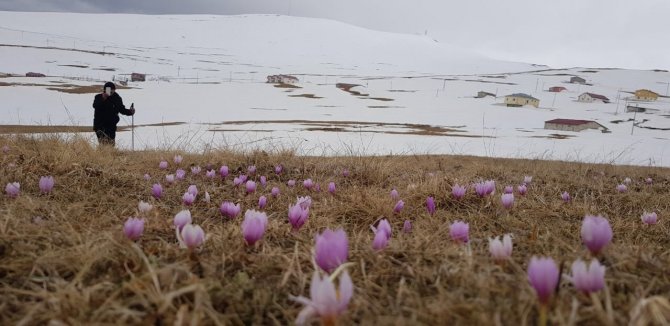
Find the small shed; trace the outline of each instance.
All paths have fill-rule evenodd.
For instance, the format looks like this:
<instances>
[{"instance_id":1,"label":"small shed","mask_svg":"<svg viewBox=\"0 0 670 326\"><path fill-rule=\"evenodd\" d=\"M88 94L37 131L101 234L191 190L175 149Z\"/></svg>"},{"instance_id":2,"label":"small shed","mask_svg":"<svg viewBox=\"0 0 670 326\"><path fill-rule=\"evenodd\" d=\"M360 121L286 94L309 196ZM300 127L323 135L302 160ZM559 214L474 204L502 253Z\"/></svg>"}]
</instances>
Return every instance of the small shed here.
<instances>
[{"instance_id":1,"label":"small shed","mask_svg":"<svg viewBox=\"0 0 670 326\"><path fill-rule=\"evenodd\" d=\"M488 96L493 97L495 98L496 96L495 94L488 92L483 91L479 91L477 94L476 98L484 98Z\"/></svg>"},{"instance_id":2,"label":"small shed","mask_svg":"<svg viewBox=\"0 0 670 326\"><path fill-rule=\"evenodd\" d=\"M142 82L146 81L146 75L141 73L132 73L131 76L131 81L134 82Z\"/></svg>"},{"instance_id":3,"label":"small shed","mask_svg":"<svg viewBox=\"0 0 670 326\"><path fill-rule=\"evenodd\" d=\"M553 130L567 131L578 132L589 129L592 129L604 131L608 129L597 122L590 120L559 119L550 120L546 121L545 120L544 129Z\"/></svg>"},{"instance_id":4,"label":"small shed","mask_svg":"<svg viewBox=\"0 0 670 326\"><path fill-rule=\"evenodd\" d=\"M580 102L591 103L597 101L601 101L604 103L609 103L610 101L608 98L602 95L587 92L582 94L578 97L578 101Z\"/></svg>"},{"instance_id":5,"label":"small shed","mask_svg":"<svg viewBox=\"0 0 670 326\"><path fill-rule=\"evenodd\" d=\"M586 80L583 78L576 76L574 76L570 78L570 83L577 84L586 84Z\"/></svg>"},{"instance_id":6,"label":"small shed","mask_svg":"<svg viewBox=\"0 0 670 326\"><path fill-rule=\"evenodd\" d=\"M539 99L533 97L529 95L521 93L516 93L509 95L505 96L505 104L509 107L520 107L526 105L530 105L535 107L539 107Z\"/></svg>"},{"instance_id":7,"label":"small shed","mask_svg":"<svg viewBox=\"0 0 670 326\"><path fill-rule=\"evenodd\" d=\"M649 90L645 89L641 89L634 92L636 101L637 100L648 101L654 101L658 100L659 94Z\"/></svg>"},{"instance_id":8,"label":"small shed","mask_svg":"<svg viewBox=\"0 0 670 326\"><path fill-rule=\"evenodd\" d=\"M27 74L26 72L26 77L46 77L45 74L34 72L28 72Z\"/></svg>"},{"instance_id":9,"label":"small shed","mask_svg":"<svg viewBox=\"0 0 670 326\"><path fill-rule=\"evenodd\" d=\"M566 91L567 89L567 88L560 86L549 87L549 92L559 92Z\"/></svg>"}]
</instances>

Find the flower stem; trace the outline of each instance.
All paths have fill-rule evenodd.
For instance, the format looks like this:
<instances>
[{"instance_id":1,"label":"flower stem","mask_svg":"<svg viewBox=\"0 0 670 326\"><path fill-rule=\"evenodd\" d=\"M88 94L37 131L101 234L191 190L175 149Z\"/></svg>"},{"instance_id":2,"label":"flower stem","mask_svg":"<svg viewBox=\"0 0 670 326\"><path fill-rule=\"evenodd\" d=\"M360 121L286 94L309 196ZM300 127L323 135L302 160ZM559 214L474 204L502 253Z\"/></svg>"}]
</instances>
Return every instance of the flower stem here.
<instances>
[{"instance_id":1,"label":"flower stem","mask_svg":"<svg viewBox=\"0 0 670 326\"><path fill-rule=\"evenodd\" d=\"M541 304L539 314L540 312L539 321L539 326L546 326L547 324L547 314L548 316L547 309L548 311L547 306L546 304Z\"/></svg>"}]
</instances>

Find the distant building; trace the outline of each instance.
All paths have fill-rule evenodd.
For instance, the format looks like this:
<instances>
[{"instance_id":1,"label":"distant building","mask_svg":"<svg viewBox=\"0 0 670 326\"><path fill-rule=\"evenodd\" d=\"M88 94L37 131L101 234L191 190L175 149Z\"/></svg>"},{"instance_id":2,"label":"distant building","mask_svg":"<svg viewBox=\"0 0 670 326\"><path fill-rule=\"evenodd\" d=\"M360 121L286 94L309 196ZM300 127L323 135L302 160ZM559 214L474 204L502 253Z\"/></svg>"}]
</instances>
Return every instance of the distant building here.
<instances>
[{"instance_id":1,"label":"distant building","mask_svg":"<svg viewBox=\"0 0 670 326\"><path fill-rule=\"evenodd\" d=\"M559 92L566 91L567 89L567 88L560 86L549 87L549 92Z\"/></svg>"},{"instance_id":2,"label":"distant building","mask_svg":"<svg viewBox=\"0 0 670 326\"><path fill-rule=\"evenodd\" d=\"M660 95L652 91L645 89L641 89L634 92L636 101L637 100L648 101L656 101L658 98L659 96Z\"/></svg>"},{"instance_id":3,"label":"distant building","mask_svg":"<svg viewBox=\"0 0 670 326\"><path fill-rule=\"evenodd\" d=\"M554 120L545 121L544 129L553 130L567 131L578 132L589 129L601 130L602 131L607 130L607 128L600 124L594 121L590 120L584 120L562 119L552 119Z\"/></svg>"},{"instance_id":4,"label":"distant building","mask_svg":"<svg viewBox=\"0 0 670 326\"><path fill-rule=\"evenodd\" d=\"M578 101L581 102L591 103L595 101L601 101L604 103L608 103L610 102L608 98L602 95L587 92L582 94L578 97Z\"/></svg>"},{"instance_id":5,"label":"distant building","mask_svg":"<svg viewBox=\"0 0 670 326\"><path fill-rule=\"evenodd\" d=\"M529 95L521 93L518 93L505 96L505 104L509 107L520 107L526 105L530 105L535 107L539 107L539 99L533 97Z\"/></svg>"},{"instance_id":6,"label":"distant building","mask_svg":"<svg viewBox=\"0 0 670 326\"><path fill-rule=\"evenodd\" d=\"M484 98L488 96L493 97L495 98L496 96L495 94L488 92L483 91L479 91L477 94L476 98Z\"/></svg>"},{"instance_id":7,"label":"distant building","mask_svg":"<svg viewBox=\"0 0 670 326\"><path fill-rule=\"evenodd\" d=\"M267 83L274 83L291 84L295 84L299 81L296 77L288 75L271 75L267 77Z\"/></svg>"},{"instance_id":8,"label":"distant building","mask_svg":"<svg viewBox=\"0 0 670 326\"><path fill-rule=\"evenodd\" d=\"M131 76L131 81L134 82L142 82L146 81L146 76L145 74L137 73L132 73Z\"/></svg>"},{"instance_id":9,"label":"distant building","mask_svg":"<svg viewBox=\"0 0 670 326\"><path fill-rule=\"evenodd\" d=\"M28 72L27 74L26 72L26 77L47 77L44 74L40 73L32 72Z\"/></svg>"},{"instance_id":10,"label":"distant building","mask_svg":"<svg viewBox=\"0 0 670 326\"><path fill-rule=\"evenodd\" d=\"M586 84L586 80L583 78L576 76L574 76L570 78L570 83L577 84Z\"/></svg>"}]
</instances>

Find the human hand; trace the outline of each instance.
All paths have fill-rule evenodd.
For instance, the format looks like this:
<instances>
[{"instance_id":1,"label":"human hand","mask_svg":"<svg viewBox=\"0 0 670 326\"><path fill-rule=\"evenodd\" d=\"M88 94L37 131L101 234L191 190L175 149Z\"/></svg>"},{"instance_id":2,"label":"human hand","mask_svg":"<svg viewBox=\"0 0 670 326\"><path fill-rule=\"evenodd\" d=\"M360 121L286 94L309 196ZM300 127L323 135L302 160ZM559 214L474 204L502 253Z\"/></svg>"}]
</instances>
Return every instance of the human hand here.
<instances>
[{"instance_id":1,"label":"human hand","mask_svg":"<svg viewBox=\"0 0 670 326\"><path fill-rule=\"evenodd\" d=\"M130 109L131 115L134 115L135 114L135 110L132 106Z\"/></svg>"},{"instance_id":2,"label":"human hand","mask_svg":"<svg viewBox=\"0 0 670 326\"><path fill-rule=\"evenodd\" d=\"M104 100L105 100L110 96L105 92L100 93L102 94L103 101Z\"/></svg>"}]
</instances>

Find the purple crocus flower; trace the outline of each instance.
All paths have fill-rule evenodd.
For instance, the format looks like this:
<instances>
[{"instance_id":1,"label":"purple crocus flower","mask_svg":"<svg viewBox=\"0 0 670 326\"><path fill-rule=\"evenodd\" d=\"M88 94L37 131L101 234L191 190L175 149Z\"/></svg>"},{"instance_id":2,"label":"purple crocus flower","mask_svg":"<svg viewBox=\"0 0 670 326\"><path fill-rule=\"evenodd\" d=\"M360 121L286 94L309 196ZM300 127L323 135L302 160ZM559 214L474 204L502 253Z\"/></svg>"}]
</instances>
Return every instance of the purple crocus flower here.
<instances>
[{"instance_id":1,"label":"purple crocus flower","mask_svg":"<svg viewBox=\"0 0 670 326\"><path fill-rule=\"evenodd\" d=\"M628 189L626 185L624 184L619 184L618 186L617 184L616 190L621 193L626 192L627 192Z\"/></svg>"},{"instance_id":2,"label":"purple crocus flower","mask_svg":"<svg viewBox=\"0 0 670 326\"><path fill-rule=\"evenodd\" d=\"M469 224L461 221L457 221L450 225L450 236L453 241L461 243L467 243L469 240Z\"/></svg>"},{"instance_id":3,"label":"purple crocus flower","mask_svg":"<svg viewBox=\"0 0 670 326\"><path fill-rule=\"evenodd\" d=\"M302 296L296 297L291 296L290 299L305 305L299 314L295 321L295 325L308 325L314 317L320 317L321 321L323 325L336 325L338 317L346 311L348 305L353 295L353 286L349 273L345 270L339 275L339 288L336 289L334 282L330 277L320 275L318 271L314 271L312 278L310 289L310 299Z\"/></svg>"},{"instance_id":4,"label":"purple crocus flower","mask_svg":"<svg viewBox=\"0 0 670 326\"><path fill-rule=\"evenodd\" d=\"M653 184L653 179L651 177L647 177L645 180L645 182L648 186L649 185Z\"/></svg>"},{"instance_id":5,"label":"purple crocus flower","mask_svg":"<svg viewBox=\"0 0 670 326\"><path fill-rule=\"evenodd\" d=\"M475 191L475 192L478 196L483 198L484 197L487 195L488 186L487 185L485 182L479 182L474 185Z\"/></svg>"},{"instance_id":6,"label":"purple crocus flower","mask_svg":"<svg viewBox=\"0 0 670 326\"><path fill-rule=\"evenodd\" d=\"M434 215L436 211L436 207L434 199L431 195L430 197L427 198L426 203L426 208L429 215Z\"/></svg>"},{"instance_id":7,"label":"purple crocus flower","mask_svg":"<svg viewBox=\"0 0 670 326\"><path fill-rule=\"evenodd\" d=\"M283 170L283 166L281 164L274 166L274 170L277 175L280 175L281 174Z\"/></svg>"},{"instance_id":8,"label":"purple crocus flower","mask_svg":"<svg viewBox=\"0 0 670 326\"><path fill-rule=\"evenodd\" d=\"M240 215L241 209L240 204L234 204L231 202L223 202L220 207L220 211L222 215L227 217L231 219L235 218L239 213Z\"/></svg>"},{"instance_id":9,"label":"purple crocus flower","mask_svg":"<svg viewBox=\"0 0 670 326\"><path fill-rule=\"evenodd\" d=\"M177 169L175 173L177 180L182 180L184 179L186 175L186 171L182 169Z\"/></svg>"},{"instance_id":10,"label":"purple crocus flower","mask_svg":"<svg viewBox=\"0 0 670 326\"><path fill-rule=\"evenodd\" d=\"M220 174L222 178L226 178L229 174L229 170L228 166L224 165L222 166L221 166L219 170L219 174Z\"/></svg>"},{"instance_id":11,"label":"purple crocus flower","mask_svg":"<svg viewBox=\"0 0 670 326\"><path fill-rule=\"evenodd\" d=\"M384 219L380 220L376 228L373 226L371 226L372 231L375 233L384 232L382 233L386 234L387 238L390 238L392 234L392 229L390 224L387 219Z\"/></svg>"},{"instance_id":12,"label":"purple crocus flower","mask_svg":"<svg viewBox=\"0 0 670 326\"><path fill-rule=\"evenodd\" d=\"M310 208L312 203L312 200L310 196L306 196L302 197L298 197L297 200L297 204L301 206L303 209Z\"/></svg>"},{"instance_id":13,"label":"purple crocus flower","mask_svg":"<svg viewBox=\"0 0 670 326\"><path fill-rule=\"evenodd\" d=\"M200 226L191 224L186 224L182 229L180 234L181 236L181 242L182 246L192 250L199 247L204 243L205 239L205 234L203 230Z\"/></svg>"},{"instance_id":14,"label":"purple crocus flower","mask_svg":"<svg viewBox=\"0 0 670 326\"><path fill-rule=\"evenodd\" d=\"M293 206L289 206L288 213L288 219L294 231L299 230L306 222L309 215L309 207L303 208L299 203Z\"/></svg>"},{"instance_id":15,"label":"purple crocus flower","mask_svg":"<svg viewBox=\"0 0 670 326\"><path fill-rule=\"evenodd\" d=\"M167 169L168 167L168 162L164 160L159 163L159 168L163 170Z\"/></svg>"},{"instance_id":16,"label":"purple crocus flower","mask_svg":"<svg viewBox=\"0 0 670 326\"><path fill-rule=\"evenodd\" d=\"M235 187L239 186L243 182L241 178L237 177L236 176L233 180L233 186Z\"/></svg>"},{"instance_id":17,"label":"purple crocus flower","mask_svg":"<svg viewBox=\"0 0 670 326\"><path fill-rule=\"evenodd\" d=\"M260 196L259 199L258 203L259 209L264 209L266 207L267 203L267 197L265 196Z\"/></svg>"},{"instance_id":18,"label":"purple crocus flower","mask_svg":"<svg viewBox=\"0 0 670 326\"><path fill-rule=\"evenodd\" d=\"M382 250L388 246L389 238L385 232L383 231L377 230L379 231L375 232L375 237L374 237L372 246L374 250L378 251Z\"/></svg>"},{"instance_id":19,"label":"purple crocus flower","mask_svg":"<svg viewBox=\"0 0 670 326\"><path fill-rule=\"evenodd\" d=\"M162 194L162 186L159 184L157 183L152 186L152 194L154 198L159 199L161 198Z\"/></svg>"},{"instance_id":20,"label":"purple crocus flower","mask_svg":"<svg viewBox=\"0 0 670 326\"><path fill-rule=\"evenodd\" d=\"M303 186L307 189L311 191L314 185L314 181L313 183L312 179L307 179L303 181Z\"/></svg>"},{"instance_id":21,"label":"purple crocus flower","mask_svg":"<svg viewBox=\"0 0 670 326\"><path fill-rule=\"evenodd\" d=\"M534 177L530 176L525 176L524 179L523 184L526 184L527 185L531 183L532 182L532 178Z\"/></svg>"},{"instance_id":22,"label":"purple crocus flower","mask_svg":"<svg viewBox=\"0 0 670 326\"><path fill-rule=\"evenodd\" d=\"M50 193L52 190L54 186L54 180L52 176L44 176L42 177L41 177L39 182L39 186L41 193L46 194Z\"/></svg>"},{"instance_id":23,"label":"purple crocus flower","mask_svg":"<svg viewBox=\"0 0 670 326\"><path fill-rule=\"evenodd\" d=\"M187 192L182 196L183 203L184 205L189 206L193 204L195 200L196 196L191 193Z\"/></svg>"},{"instance_id":24,"label":"purple crocus flower","mask_svg":"<svg viewBox=\"0 0 670 326\"><path fill-rule=\"evenodd\" d=\"M179 230L180 230L186 225L192 223L192 218L191 214L189 210L182 210L175 215L173 221L173 225Z\"/></svg>"},{"instance_id":25,"label":"purple crocus flower","mask_svg":"<svg viewBox=\"0 0 670 326\"><path fill-rule=\"evenodd\" d=\"M181 164L181 163L183 159L181 155L175 155L173 159L174 163L177 165Z\"/></svg>"},{"instance_id":26,"label":"purple crocus flower","mask_svg":"<svg viewBox=\"0 0 670 326\"><path fill-rule=\"evenodd\" d=\"M145 181L149 181L151 178L151 176L147 173L145 173L143 177Z\"/></svg>"},{"instance_id":27,"label":"purple crocus flower","mask_svg":"<svg viewBox=\"0 0 670 326\"><path fill-rule=\"evenodd\" d=\"M390 193L390 195L393 200L397 200L399 199L399 195L398 191L394 188L393 188Z\"/></svg>"},{"instance_id":28,"label":"purple crocus flower","mask_svg":"<svg viewBox=\"0 0 670 326\"><path fill-rule=\"evenodd\" d=\"M533 255L528 267L528 280L535 291L541 304L546 305L548 304L552 294L555 292L559 281L559 270L553 259L549 258L539 258Z\"/></svg>"},{"instance_id":29,"label":"purple crocus flower","mask_svg":"<svg viewBox=\"0 0 670 326\"><path fill-rule=\"evenodd\" d=\"M246 182L246 190L248 194L253 193L255 192L257 187L255 182L251 180L250 180Z\"/></svg>"},{"instance_id":30,"label":"purple crocus flower","mask_svg":"<svg viewBox=\"0 0 670 326\"><path fill-rule=\"evenodd\" d=\"M514 203L514 195L511 193L504 193L501 197L501 202L504 208L509 209L510 209L513 207Z\"/></svg>"},{"instance_id":31,"label":"purple crocus flower","mask_svg":"<svg viewBox=\"0 0 670 326\"><path fill-rule=\"evenodd\" d=\"M314 185L314 191L317 192L321 192L321 190L320 183L319 185L318 183Z\"/></svg>"},{"instance_id":32,"label":"purple crocus flower","mask_svg":"<svg viewBox=\"0 0 670 326\"><path fill-rule=\"evenodd\" d=\"M241 225L243 237L248 245L253 245L262 238L264 234L267 227L268 222L268 218L265 213L252 210L246 210L244 220Z\"/></svg>"},{"instance_id":33,"label":"purple crocus flower","mask_svg":"<svg viewBox=\"0 0 670 326\"><path fill-rule=\"evenodd\" d=\"M527 194L527 186L524 184L517 186L517 190L519 194L519 195L524 196Z\"/></svg>"},{"instance_id":34,"label":"purple crocus flower","mask_svg":"<svg viewBox=\"0 0 670 326\"><path fill-rule=\"evenodd\" d=\"M573 285L577 290L586 294L601 291L605 286L605 267L600 264L597 259L594 259L590 262L588 268L586 263L580 259L574 261L571 267L572 273L570 278Z\"/></svg>"},{"instance_id":35,"label":"purple crocus flower","mask_svg":"<svg viewBox=\"0 0 670 326\"><path fill-rule=\"evenodd\" d=\"M192 174L197 175L202 171L200 170L202 170L200 166L194 166L190 168L192 169L191 170Z\"/></svg>"},{"instance_id":36,"label":"purple crocus flower","mask_svg":"<svg viewBox=\"0 0 670 326\"><path fill-rule=\"evenodd\" d=\"M257 170L255 165L249 165L247 169L247 173L250 175L254 175L255 174Z\"/></svg>"},{"instance_id":37,"label":"purple crocus flower","mask_svg":"<svg viewBox=\"0 0 670 326\"><path fill-rule=\"evenodd\" d=\"M165 179L168 184L171 184L175 182L175 175L171 174L170 175L166 175Z\"/></svg>"},{"instance_id":38,"label":"purple crocus flower","mask_svg":"<svg viewBox=\"0 0 670 326\"><path fill-rule=\"evenodd\" d=\"M292 179L290 181L289 179L287 183L288 187L294 187L296 183L296 181Z\"/></svg>"},{"instance_id":39,"label":"purple crocus flower","mask_svg":"<svg viewBox=\"0 0 670 326\"><path fill-rule=\"evenodd\" d=\"M134 218L128 218L124 225L123 232L126 237L132 241L136 241L141 237L144 230L144 219Z\"/></svg>"},{"instance_id":40,"label":"purple crocus flower","mask_svg":"<svg viewBox=\"0 0 670 326\"><path fill-rule=\"evenodd\" d=\"M407 233L411 233L412 229L412 225L410 220L405 220L403 226L403 232L407 234Z\"/></svg>"},{"instance_id":41,"label":"purple crocus flower","mask_svg":"<svg viewBox=\"0 0 670 326\"><path fill-rule=\"evenodd\" d=\"M347 261L348 257L348 239L344 230L340 229L333 231L327 228L321 234L317 234L315 240L315 261L319 267L328 273L332 273L339 266Z\"/></svg>"},{"instance_id":42,"label":"purple crocus flower","mask_svg":"<svg viewBox=\"0 0 670 326\"><path fill-rule=\"evenodd\" d=\"M404 207L404 202L403 200L399 200L396 204L394 208L394 213L400 213Z\"/></svg>"},{"instance_id":43,"label":"purple crocus flower","mask_svg":"<svg viewBox=\"0 0 670 326\"><path fill-rule=\"evenodd\" d=\"M336 186L334 182L330 182L328 186L328 192L333 195L335 194L336 190Z\"/></svg>"},{"instance_id":44,"label":"purple crocus flower","mask_svg":"<svg viewBox=\"0 0 670 326\"><path fill-rule=\"evenodd\" d=\"M280 189L277 187L273 187L271 190L271 195L276 198L277 197L278 197L280 193Z\"/></svg>"},{"instance_id":45,"label":"purple crocus flower","mask_svg":"<svg viewBox=\"0 0 670 326\"><path fill-rule=\"evenodd\" d=\"M198 192L197 186L195 185L190 185L187 190L187 192L193 195L194 197L197 196Z\"/></svg>"},{"instance_id":46,"label":"purple crocus flower","mask_svg":"<svg viewBox=\"0 0 670 326\"><path fill-rule=\"evenodd\" d=\"M10 147L7 145L3 145L2 150L3 154L8 154L10 150Z\"/></svg>"},{"instance_id":47,"label":"purple crocus flower","mask_svg":"<svg viewBox=\"0 0 670 326\"><path fill-rule=\"evenodd\" d=\"M348 169L344 169L342 172L342 176L345 177L349 177L350 175L350 171Z\"/></svg>"},{"instance_id":48,"label":"purple crocus flower","mask_svg":"<svg viewBox=\"0 0 670 326\"><path fill-rule=\"evenodd\" d=\"M656 212L650 212L652 213L643 212L645 213L641 216L641 220L646 224L651 225L657 224L657 219L658 217Z\"/></svg>"},{"instance_id":49,"label":"purple crocus flower","mask_svg":"<svg viewBox=\"0 0 670 326\"><path fill-rule=\"evenodd\" d=\"M571 197L569 193L565 191L561 194L561 199L565 202L567 203L571 201Z\"/></svg>"},{"instance_id":50,"label":"purple crocus flower","mask_svg":"<svg viewBox=\"0 0 670 326\"><path fill-rule=\"evenodd\" d=\"M248 176L244 174L240 174L242 175L239 175L239 180L240 178L241 183L245 183L248 179Z\"/></svg>"},{"instance_id":51,"label":"purple crocus flower","mask_svg":"<svg viewBox=\"0 0 670 326\"><path fill-rule=\"evenodd\" d=\"M206 177L209 179L213 179L216 175L216 172L213 170L208 170L206 173Z\"/></svg>"},{"instance_id":52,"label":"purple crocus flower","mask_svg":"<svg viewBox=\"0 0 670 326\"><path fill-rule=\"evenodd\" d=\"M260 183L263 188L265 188L267 184L267 180L266 176L261 176L260 179Z\"/></svg>"},{"instance_id":53,"label":"purple crocus flower","mask_svg":"<svg viewBox=\"0 0 670 326\"><path fill-rule=\"evenodd\" d=\"M507 187L506 185L503 191L504 194L511 194L515 191L514 190L513 186L509 185Z\"/></svg>"},{"instance_id":54,"label":"purple crocus flower","mask_svg":"<svg viewBox=\"0 0 670 326\"><path fill-rule=\"evenodd\" d=\"M613 235L611 227L607 219L601 216L592 216L588 215L584 218L581 230L581 234L582 240L588 249L596 256L606 245L610 243Z\"/></svg>"},{"instance_id":55,"label":"purple crocus flower","mask_svg":"<svg viewBox=\"0 0 670 326\"><path fill-rule=\"evenodd\" d=\"M453 187L452 185L452 195L455 199L459 200L463 198L465 195L466 191L466 187L461 186L457 184L456 183Z\"/></svg>"}]
</instances>

